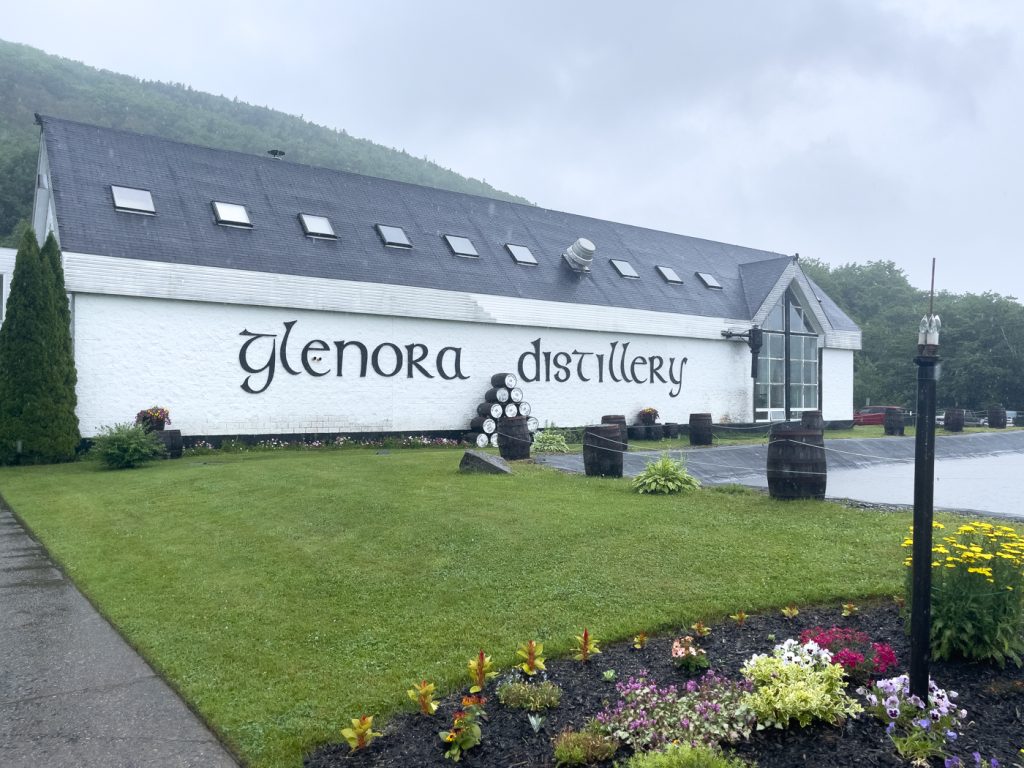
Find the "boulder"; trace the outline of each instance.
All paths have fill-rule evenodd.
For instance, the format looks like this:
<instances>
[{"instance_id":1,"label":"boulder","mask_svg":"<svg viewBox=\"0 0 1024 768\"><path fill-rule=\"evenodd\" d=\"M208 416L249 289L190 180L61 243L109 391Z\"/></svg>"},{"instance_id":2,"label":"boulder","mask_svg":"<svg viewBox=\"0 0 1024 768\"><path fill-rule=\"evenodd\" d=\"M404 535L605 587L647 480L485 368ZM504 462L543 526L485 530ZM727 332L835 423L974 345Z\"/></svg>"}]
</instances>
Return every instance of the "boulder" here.
<instances>
[{"instance_id":1,"label":"boulder","mask_svg":"<svg viewBox=\"0 0 1024 768\"><path fill-rule=\"evenodd\" d=\"M477 450L467 450L464 454L459 466L460 472L476 472L494 474L511 474L512 470L507 462L499 456L494 456Z\"/></svg>"}]
</instances>

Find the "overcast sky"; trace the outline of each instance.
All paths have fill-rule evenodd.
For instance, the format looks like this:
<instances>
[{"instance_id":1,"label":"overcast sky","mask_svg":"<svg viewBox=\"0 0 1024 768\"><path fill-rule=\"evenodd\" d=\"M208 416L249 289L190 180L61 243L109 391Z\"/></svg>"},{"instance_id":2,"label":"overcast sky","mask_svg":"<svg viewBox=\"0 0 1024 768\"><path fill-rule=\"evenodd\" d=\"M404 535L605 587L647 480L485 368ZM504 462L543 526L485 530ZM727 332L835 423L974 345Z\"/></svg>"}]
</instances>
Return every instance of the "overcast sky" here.
<instances>
[{"instance_id":1,"label":"overcast sky","mask_svg":"<svg viewBox=\"0 0 1024 768\"><path fill-rule=\"evenodd\" d=\"M937 289L1024 295L1024 187L1024 1L999 0L770 0L683 2L374 0L330 0L174 2L35 0L4 8L0 37L112 71L175 83L285 111L420 156L529 199L544 207L840 263L894 260L918 287L927 288L932 257L937 257Z\"/></svg>"}]
</instances>

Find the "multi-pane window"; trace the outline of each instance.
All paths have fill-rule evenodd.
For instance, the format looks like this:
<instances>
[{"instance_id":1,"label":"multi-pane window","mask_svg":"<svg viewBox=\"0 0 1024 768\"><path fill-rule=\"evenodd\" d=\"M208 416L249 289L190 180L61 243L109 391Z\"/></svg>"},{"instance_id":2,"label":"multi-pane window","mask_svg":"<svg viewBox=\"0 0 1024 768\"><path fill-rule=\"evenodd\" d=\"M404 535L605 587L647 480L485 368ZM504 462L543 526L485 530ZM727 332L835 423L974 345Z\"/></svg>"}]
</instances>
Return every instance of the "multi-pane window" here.
<instances>
[{"instance_id":1,"label":"multi-pane window","mask_svg":"<svg viewBox=\"0 0 1024 768\"><path fill-rule=\"evenodd\" d=\"M781 421L807 410L819 409L819 357L817 332L793 291L788 291L765 320L762 346L758 359L758 374L755 380L754 395L754 413L756 421Z\"/></svg>"}]
</instances>

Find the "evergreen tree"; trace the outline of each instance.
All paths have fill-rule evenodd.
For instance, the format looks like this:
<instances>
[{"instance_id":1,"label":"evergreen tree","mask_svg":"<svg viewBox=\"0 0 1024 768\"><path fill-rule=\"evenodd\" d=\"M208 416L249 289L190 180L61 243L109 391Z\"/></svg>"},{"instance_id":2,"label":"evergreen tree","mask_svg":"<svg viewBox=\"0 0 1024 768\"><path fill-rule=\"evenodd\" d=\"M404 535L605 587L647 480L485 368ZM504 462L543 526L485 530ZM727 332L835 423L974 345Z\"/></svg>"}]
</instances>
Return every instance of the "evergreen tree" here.
<instances>
[{"instance_id":1,"label":"evergreen tree","mask_svg":"<svg viewBox=\"0 0 1024 768\"><path fill-rule=\"evenodd\" d=\"M54 297L53 270L41 253L33 231L25 229L17 255L4 321L0 331L0 463L42 463L71 460L77 440L69 443L66 424L55 429L54 423L67 420L56 414L64 409L58 406L66 373L58 371L55 362L57 348L61 346L61 318ZM77 437L77 420L73 431Z\"/></svg>"},{"instance_id":2,"label":"evergreen tree","mask_svg":"<svg viewBox=\"0 0 1024 768\"><path fill-rule=\"evenodd\" d=\"M53 412L50 424L51 437L58 455L72 457L81 438L76 414L77 398L76 390L77 378L71 333L71 313L66 292L61 253L55 237L51 231L41 251L42 260L49 268L55 313L54 335L57 340L51 351L57 387L53 394Z\"/></svg>"}]
</instances>

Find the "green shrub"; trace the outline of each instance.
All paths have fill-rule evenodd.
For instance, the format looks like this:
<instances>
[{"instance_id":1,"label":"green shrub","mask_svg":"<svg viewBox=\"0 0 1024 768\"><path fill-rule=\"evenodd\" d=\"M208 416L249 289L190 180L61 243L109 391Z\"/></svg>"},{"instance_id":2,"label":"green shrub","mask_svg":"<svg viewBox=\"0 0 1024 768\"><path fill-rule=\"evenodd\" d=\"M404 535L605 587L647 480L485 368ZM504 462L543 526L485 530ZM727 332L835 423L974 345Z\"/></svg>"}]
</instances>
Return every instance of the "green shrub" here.
<instances>
[{"instance_id":1,"label":"green shrub","mask_svg":"<svg viewBox=\"0 0 1024 768\"><path fill-rule=\"evenodd\" d=\"M99 457L100 461L109 468L115 469L132 468L166 455L166 449L156 436L147 431L144 427L125 423L103 428L100 434L93 439L92 453Z\"/></svg>"},{"instance_id":2,"label":"green shrub","mask_svg":"<svg viewBox=\"0 0 1024 768\"><path fill-rule=\"evenodd\" d=\"M1003 667L1008 660L1021 667L1024 654L1024 537L1008 526L997 526L981 521L961 525L954 534L945 536L932 547L931 651L935 659L965 658L976 661L991 661ZM910 611L912 570L908 567L906 583L907 605ZM904 546L912 547L912 537L904 540ZM909 556L904 562L907 567L913 564Z\"/></svg>"},{"instance_id":3,"label":"green shrub","mask_svg":"<svg viewBox=\"0 0 1024 768\"><path fill-rule=\"evenodd\" d=\"M744 768L750 764L736 757L725 756L718 748L703 746L691 746L687 744L671 745L663 752L645 752L636 754L625 764L625 768Z\"/></svg>"},{"instance_id":4,"label":"green shrub","mask_svg":"<svg viewBox=\"0 0 1024 768\"><path fill-rule=\"evenodd\" d=\"M583 427L572 427L560 428L552 425L544 427L544 432L550 433L554 435L561 435L567 444L582 444L585 430Z\"/></svg>"},{"instance_id":5,"label":"green shrub","mask_svg":"<svg viewBox=\"0 0 1024 768\"><path fill-rule=\"evenodd\" d=\"M518 681L511 681L500 684L496 691L500 702L507 707L527 710L533 712L548 708L553 708L559 705L562 692L559 686L549 681L541 682L537 684Z\"/></svg>"},{"instance_id":6,"label":"green shrub","mask_svg":"<svg viewBox=\"0 0 1024 768\"><path fill-rule=\"evenodd\" d=\"M671 459L667 454L663 454L660 459L648 463L643 471L635 477L632 483L633 489L640 493L670 494L690 490L697 490L700 486L700 482L686 471L684 462Z\"/></svg>"},{"instance_id":7,"label":"green shrub","mask_svg":"<svg viewBox=\"0 0 1024 768\"><path fill-rule=\"evenodd\" d=\"M566 730L559 734L554 741L554 755L556 762L556 766L590 765L611 759L619 747L616 741L593 728L587 728L581 731Z\"/></svg>"},{"instance_id":8,"label":"green shrub","mask_svg":"<svg viewBox=\"0 0 1024 768\"><path fill-rule=\"evenodd\" d=\"M840 665L831 663L831 654L812 643L802 645L794 639L789 639L774 648L771 656L757 654L746 661L742 668L743 676L754 684L754 691L746 694L746 703L755 714L758 730L770 727L787 728L794 719L802 728L818 720L835 725L841 724L849 716L856 716L863 708L845 693L844 669Z\"/></svg>"},{"instance_id":9,"label":"green shrub","mask_svg":"<svg viewBox=\"0 0 1024 768\"><path fill-rule=\"evenodd\" d=\"M549 430L545 430L537 433L534 437L533 450L539 453L566 453L571 452L564 436L560 433Z\"/></svg>"}]
</instances>

